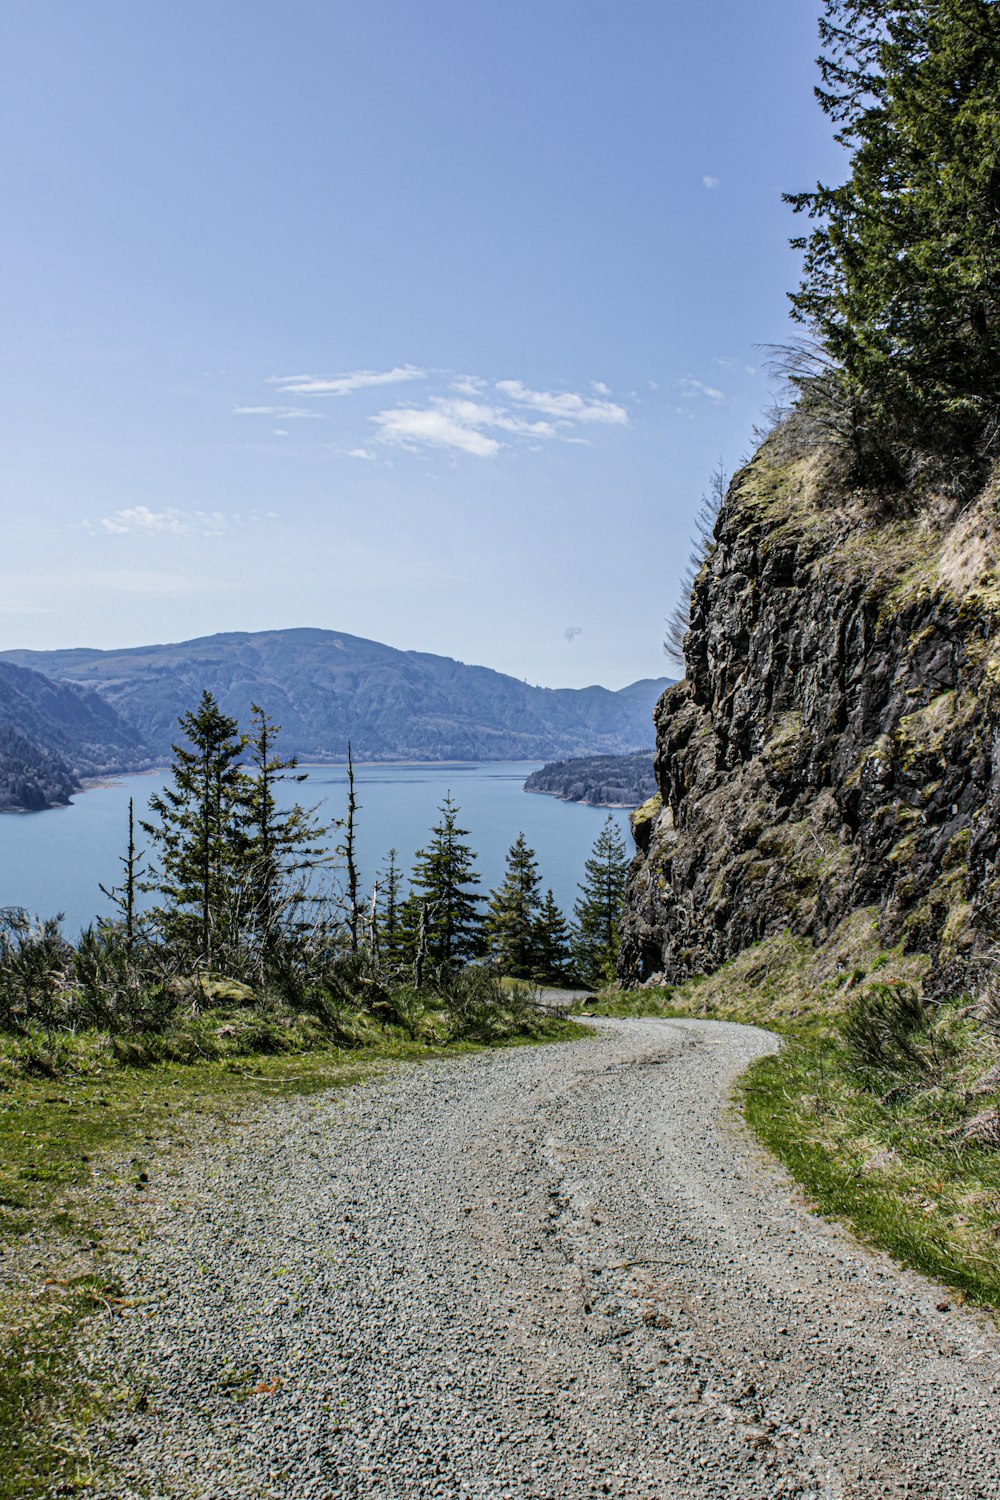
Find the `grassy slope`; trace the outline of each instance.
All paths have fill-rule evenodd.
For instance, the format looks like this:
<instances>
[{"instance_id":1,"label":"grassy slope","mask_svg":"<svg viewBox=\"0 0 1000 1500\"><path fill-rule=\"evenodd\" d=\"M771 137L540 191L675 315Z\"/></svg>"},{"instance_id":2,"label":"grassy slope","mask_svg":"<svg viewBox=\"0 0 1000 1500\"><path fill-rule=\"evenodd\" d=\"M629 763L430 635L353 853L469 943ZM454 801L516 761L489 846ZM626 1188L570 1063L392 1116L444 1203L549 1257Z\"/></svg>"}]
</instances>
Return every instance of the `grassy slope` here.
<instances>
[{"instance_id":1,"label":"grassy slope","mask_svg":"<svg viewBox=\"0 0 1000 1500\"><path fill-rule=\"evenodd\" d=\"M890 1076L861 1072L842 1035L845 1008L871 981L919 981L921 958L881 952L874 940L872 914L859 911L820 952L785 934L746 952L711 976L670 989L610 993L585 1009L611 1015L705 1016L767 1027L784 1037L781 1053L754 1064L737 1084L737 1097L755 1134L783 1162L818 1210L846 1221L861 1239L954 1289L956 1296L1000 1311L1000 1151L966 1143L964 1125L993 1100L973 1093L975 1083L997 1062L998 1050L960 1001L939 1008L923 1044L923 1062L913 1071Z\"/></svg>"},{"instance_id":2,"label":"grassy slope","mask_svg":"<svg viewBox=\"0 0 1000 1500\"><path fill-rule=\"evenodd\" d=\"M26 1077L0 1065L0 1450L0 1500L25 1500L50 1493L71 1494L86 1483L89 1462L76 1439L82 1424L101 1405L121 1395L94 1388L77 1362L74 1334L88 1315L108 1316L119 1308L111 1254L136 1250L142 1243L148 1207L170 1201L173 1155L211 1126L229 1126L240 1112L277 1097L343 1087L375 1076L392 1064L479 1050L470 1044L414 1041L388 1028L368 1045L344 1050L324 1046L300 1053L231 1057L188 1064L165 1062L142 1068L115 1065L104 1047L83 1040L54 1076ZM548 1020L535 1040L559 1040L589 1034L571 1021Z\"/></svg>"}]
</instances>

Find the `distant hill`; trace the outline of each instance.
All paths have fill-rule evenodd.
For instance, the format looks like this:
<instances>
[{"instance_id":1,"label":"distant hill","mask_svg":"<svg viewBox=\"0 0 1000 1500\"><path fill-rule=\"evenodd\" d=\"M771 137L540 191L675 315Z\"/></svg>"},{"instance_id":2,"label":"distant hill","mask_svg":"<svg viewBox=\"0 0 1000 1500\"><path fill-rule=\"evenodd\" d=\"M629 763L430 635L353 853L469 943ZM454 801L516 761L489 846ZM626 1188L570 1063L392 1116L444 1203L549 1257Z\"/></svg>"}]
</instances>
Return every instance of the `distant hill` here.
<instances>
[{"instance_id":1,"label":"distant hill","mask_svg":"<svg viewBox=\"0 0 1000 1500\"><path fill-rule=\"evenodd\" d=\"M152 763L140 733L121 719L112 706L97 694L81 686L53 681L48 676L0 659L0 810L33 809L66 803L81 777L141 768Z\"/></svg>"},{"instance_id":2,"label":"distant hill","mask_svg":"<svg viewBox=\"0 0 1000 1500\"><path fill-rule=\"evenodd\" d=\"M598 806L635 808L652 796L657 788L652 766L652 748L621 756L595 756L571 759L549 764L529 776L525 782L525 791L545 793L567 800Z\"/></svg>"},{"instance_id":3,"label":"distant hill","mask_svg":"<svg viewBox=\"0 0 1000 1500\"><path fill-rule=\"evenodd\" d=\"M0 723L0 812L19 811L37 811L68 803L73 792L78 789L79 783L62 760L41 748L8 724Z\"/></svg>"},{"instance_id":4,"label":"distant hill","mask_svg":"<svg viewBox=\"0 0 1000 1500\"><path fill-rule=\"evenodd\" d=\"M652 710L667 680L643 680L616 692L597 686L580 689L537 688L498 672L430 654L400 650L338 632L307 628L256 633L228 633L176 644L107 651L83 649L45 652L13 651L0 654L0 662L28 668L96 695L136 732L146 753L164 760L177 736L177 716L195 705L203 689L211 690L225 711L245 722L252 702L260 703L282 726L282 749L307 761L343 760L348 739L358 760L486 760L549 759L583 753L624 751L652 736Z\"/></svg>"}]
</instances>

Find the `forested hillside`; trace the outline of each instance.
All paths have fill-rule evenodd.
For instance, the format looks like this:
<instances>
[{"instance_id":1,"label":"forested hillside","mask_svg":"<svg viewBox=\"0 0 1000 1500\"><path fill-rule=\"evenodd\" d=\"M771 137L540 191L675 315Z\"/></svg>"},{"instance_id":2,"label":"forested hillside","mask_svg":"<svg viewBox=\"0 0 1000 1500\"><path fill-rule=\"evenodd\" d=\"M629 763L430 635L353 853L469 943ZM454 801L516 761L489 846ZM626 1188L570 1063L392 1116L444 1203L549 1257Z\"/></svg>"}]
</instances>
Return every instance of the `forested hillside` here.
<instances>
[{"instance_id":1,"label":"forested hillside","mask_svg":"<svg viewBox=\"0 0 1000 1500\"><path fill-rule=\"evenodd\" d=\"M640 681L616 692L597 686L577 690L537 688L498 672L425 653L402 651L338 632L300 629L249 634L235 632L177 644L108 651L7 652L2 659L90 690L127 721L150 754L164 761L176 736L178 716L207 688L227 713L245 717L252 703L266 703L282 726L284 743L303 760L342 760L349 738L358 760L493 760L542 759L588 752L620 753L649 738L652 710L666 680Z\"/></svg>"},{"instance_id":2,"label":"forested hillside","mask_svg":"<svg viewBox=\"0 0 1000 1500\"><path fill-rule=\"evenodd\" d=\"M582 757L551 763L530 774L525 782L525 791L554 795L563 800L579 802L596 806L635 808L652 796L656 790L651 750L640 750L626 756L604 756Z\"/></svg>"}]
</instances>

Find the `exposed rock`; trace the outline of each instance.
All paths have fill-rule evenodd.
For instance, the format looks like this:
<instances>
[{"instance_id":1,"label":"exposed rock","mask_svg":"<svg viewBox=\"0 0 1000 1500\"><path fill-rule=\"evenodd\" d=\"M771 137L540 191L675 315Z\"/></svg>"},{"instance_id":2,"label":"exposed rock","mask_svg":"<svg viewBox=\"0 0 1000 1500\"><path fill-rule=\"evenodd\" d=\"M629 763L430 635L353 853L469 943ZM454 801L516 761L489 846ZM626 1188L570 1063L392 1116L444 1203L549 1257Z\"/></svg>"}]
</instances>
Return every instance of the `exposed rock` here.
<instances>
[{"instance_id":1,"label":"exposed rock","mask_svg":"<svg viewBox=\"0 0 1000 1500\"><path fill-rule=\"evenodd\" d=\"M847 490L830 459L791 453L779 432L735 478L717 522L714 546L695 584L684 680L669 689L658 704L655 767L663 809L637 829L638 850L628 888L621 960L623 980L635 984L656 970L672 981L713 969L748 946L785 928L819 942L855 907L877 905L881 940L934 955L934 985L962 982L981 915L993 890L1000 829L1000 761L993 691L1000 669L992 638L1000 610L997 573L998 487L993 481L963 506L942 496L891 497L896 513L879 497Z\"/></svg>"}]
</instances>

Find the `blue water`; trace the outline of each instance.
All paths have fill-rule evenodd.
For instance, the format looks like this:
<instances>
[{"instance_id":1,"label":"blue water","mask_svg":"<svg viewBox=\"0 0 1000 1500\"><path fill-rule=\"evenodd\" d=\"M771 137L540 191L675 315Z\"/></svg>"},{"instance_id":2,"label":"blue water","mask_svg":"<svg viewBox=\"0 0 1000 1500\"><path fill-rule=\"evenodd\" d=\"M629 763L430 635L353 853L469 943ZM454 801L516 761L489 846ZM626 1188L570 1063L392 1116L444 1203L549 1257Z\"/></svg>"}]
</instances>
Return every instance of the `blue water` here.
<instances>
[{"instance_id":1,"label":"blue water","mask_svg":"<svg viewBox=\"0 0 1000 1500\"><path fill-rule=\"evenodd\" d=\"M608 812L522 791L524 779L539 763L362 766L356 768L356 793L360 806L355 825L362 883L368 890L391 845L397 849L400 868L408 874L416 851L425 844L442 798L449 792L461 810L460 826L469 830L468 841L476 852L484 893L501 878L506 852L520 831L535 850L544 887L551 886L561 908L571 915L585 860ZM128 800L134 797L137 819L143 816L148 798L165 783L162 775L136 775L100 785L77 795L70 807L33 814L0 816L0 907L16 905L42 916L64 914L64 929L70 937L110 907L98 885L113 886L121 877L120 857L126 844ZM308 781L285 789L283 801L319 806L319 819L343 817L346 809L346 772L343 767L308 767ZM625 811L611 814L626 833L627 848L632 848Z\"/></svg>"}]
</instances>

